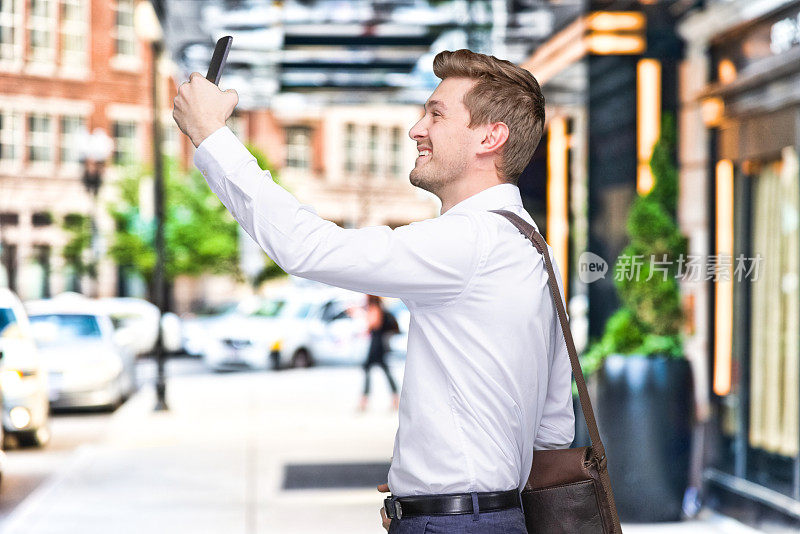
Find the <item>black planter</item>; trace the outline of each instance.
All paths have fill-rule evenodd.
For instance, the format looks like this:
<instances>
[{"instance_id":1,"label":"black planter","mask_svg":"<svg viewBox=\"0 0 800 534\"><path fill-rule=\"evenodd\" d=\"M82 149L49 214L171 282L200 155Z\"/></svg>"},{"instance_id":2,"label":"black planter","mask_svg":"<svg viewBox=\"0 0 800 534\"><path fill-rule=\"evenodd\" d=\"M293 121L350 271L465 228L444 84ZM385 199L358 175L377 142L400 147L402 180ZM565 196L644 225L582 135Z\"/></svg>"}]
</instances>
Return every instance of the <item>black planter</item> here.
<instances>
[{"instance_id":1,"label":"black planter","mask_svg":"<svg viewBox=\"0 0 800 534\"><path fill-rule=\"evenodd\" d=\"M692 372L688 360L656 357L610 355L594 377L597 389L593 391L592 400L598 425L608 458L608 467L616 503L621 521L636 522L677 521L681 519L683 497L688 484L694 410L694 398Z\"/></svg>"}]
</instances>

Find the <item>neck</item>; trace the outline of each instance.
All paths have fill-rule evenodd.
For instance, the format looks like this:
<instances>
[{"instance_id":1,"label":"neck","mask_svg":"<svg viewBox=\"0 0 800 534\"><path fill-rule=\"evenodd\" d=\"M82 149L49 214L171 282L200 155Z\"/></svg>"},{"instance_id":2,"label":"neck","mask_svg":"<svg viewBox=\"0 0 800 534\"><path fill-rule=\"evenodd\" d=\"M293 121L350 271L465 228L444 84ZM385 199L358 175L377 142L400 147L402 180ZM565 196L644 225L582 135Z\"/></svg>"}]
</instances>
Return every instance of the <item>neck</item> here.
<instances>
[{"instance_id":1,"label":"neck","mask_svg":"<svg viewBox=\"0 0 800 534\"><path fill-rule=\"evenodd\" d=\"M506 182L495 175L492 179L468 180L461 180L450 184L437 195L440 199L442 203L440 214L441 215L460 202L486 189Z\"/></svg>"}]
</instances>

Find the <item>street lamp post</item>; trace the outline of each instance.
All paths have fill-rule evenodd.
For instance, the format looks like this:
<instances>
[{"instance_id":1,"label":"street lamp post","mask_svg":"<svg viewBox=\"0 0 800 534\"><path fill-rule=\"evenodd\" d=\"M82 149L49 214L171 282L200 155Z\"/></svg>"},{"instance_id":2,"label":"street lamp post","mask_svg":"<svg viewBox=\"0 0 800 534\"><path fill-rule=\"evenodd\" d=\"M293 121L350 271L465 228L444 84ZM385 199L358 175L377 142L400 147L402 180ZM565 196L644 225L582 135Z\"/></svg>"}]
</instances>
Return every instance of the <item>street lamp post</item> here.
<instances>
[{"instance_id":1,"label":"street lamp post","mask_svg":"<svg viewBox=\"0 0 800 534\"><path fill-rule=\"evenodd\" d=\"M96 266L99 262L102 254L98 224L99 217L98 210L99 205L98 200L99 192L102 184L106 161L113 151L113 141L102 128L95 128L90 136L86 130L80 132L79 157L83 165L83 172L82 181L87 191L92 197L92 212L90 217L92 237L91 250L92 248L91 260ZM99 296L97 273L95 273L95 283L94 292L95 296Z\"/></svg>"},{"instance_id":2,"label":"street lamp post","mask_svg":"<svg viewBox=\"0 0 800 534\"><path fill-rule=\"evenodd\" d=\"M166 309L165 292L164 204L164 183L161 150L161 136L158 79L158 64L164 47L162 29L150 0L140 0L135 9L134 16L135 32L140 39L150 44L152 61L151 70L153 114L154 199L154 211L156 230L154 243L156 254L156 263L153 276L153 287L154 303L160 310L162 317ZM165 352L163 344L163 334L160 320L158 339L156 345L157 370L156 387L157 402L155 407L156 411L168 410L166 399Z\"/></svg>"}]
</instances>

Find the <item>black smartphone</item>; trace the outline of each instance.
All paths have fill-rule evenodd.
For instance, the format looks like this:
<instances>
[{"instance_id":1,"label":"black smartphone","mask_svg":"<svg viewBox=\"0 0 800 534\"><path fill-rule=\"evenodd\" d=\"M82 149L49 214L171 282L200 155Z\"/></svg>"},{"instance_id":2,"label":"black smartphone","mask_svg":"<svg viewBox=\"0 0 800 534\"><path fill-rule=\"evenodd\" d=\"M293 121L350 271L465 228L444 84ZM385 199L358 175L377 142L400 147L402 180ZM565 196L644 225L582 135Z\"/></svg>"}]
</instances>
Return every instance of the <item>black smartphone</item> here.
<instances>
[{"instance_id":1,"label":"black smartphone","mask_svg":"<svg viewBox=\"0 0 800 534\"><path fill-rule=\"evenodd\" d=\"M222 72L232 41L232 36L224 36L217 41L206 78L211 81L216 85L218 85Z\"/></svg>"}]
</instances>

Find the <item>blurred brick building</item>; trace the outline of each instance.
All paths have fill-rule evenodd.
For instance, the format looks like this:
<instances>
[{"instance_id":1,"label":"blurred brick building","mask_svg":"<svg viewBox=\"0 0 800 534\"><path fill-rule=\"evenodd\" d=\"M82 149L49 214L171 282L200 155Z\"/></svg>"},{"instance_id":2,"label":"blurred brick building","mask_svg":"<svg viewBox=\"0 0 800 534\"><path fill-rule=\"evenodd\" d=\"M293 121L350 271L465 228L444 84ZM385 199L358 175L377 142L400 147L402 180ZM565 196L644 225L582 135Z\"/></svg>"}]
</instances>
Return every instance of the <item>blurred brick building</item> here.
<instances>
[{"instance_id":1,"label":"blurred brick building","mask_svg":"<svg viewBox=\"0 0 800 534\"><path fill-rule=\"evenodd\" d=\"M46 297L70 289L93 295L145 295L145 283L124 273L106 256L114 225L105 208L116 192L112 184L122 176L128 163L152 163L152 56L149 45L138 38L134 28L134 11L138 0L11 0L0 3L0 193L0 283L17 291L23 299ZM407 177L415 156L414 145L407 137L408 128L417 120L420 110L413 106L315 108L283 106L280 114L273 114L264 102L262 109L236 110L227 125L242 139L260 148L278 170L283 184L303 202L313 205L320 215L345 227L379 224L396 226L438 214L438 199L411 186ZM178 85L189 77L166 58L159 65L161 123L164 130L163 152L179 159L186 170L192 168L193 145L179 130L172 119L172 104ZM71 236L61 227L71 213L96 217L99 237L85 254L101 254L97 280L81 275L63 258L62 249ZM227 276L177 279L174 290L178 312L195 302L214 300L249 290ZM100 129L114 141L96 200L83 184L84 168L81 130L91 133ZM244 235L241 249L252 256L254 244Z\"/></svg>"},{"instance_id":2,"label":"blurred brick building","mask_svg":"<svg viewBox=\"0 0 800 534\"><path fill-rule=\"evenodd\" d=\"M103 207L108 200L124 163L150 159L152 113L149 48L136 37L133 24L134 0L60 0L14 0L0 4L0 95L0 237L5 283L26 299L46 296L75 288L92 294L109 295L116 291L115 266L107 260L101 261L96 284L75 275L74 268L65 262L60 251L68 237L60 227L68 214L92 215L96 202L82 183L83 171L80 131L102 129L113 141L114 148L107 163L97 201L99 233L107 238L113 227ZM166 143L172 153L185 149L186 142L172 132ZM166 87L175 87L167 76L160 81ZM108 240L98 242L99 252L108 247Z\"/></svg>"}]
</instances>

